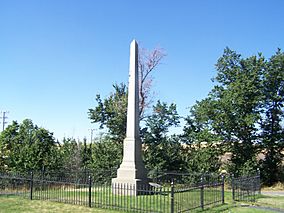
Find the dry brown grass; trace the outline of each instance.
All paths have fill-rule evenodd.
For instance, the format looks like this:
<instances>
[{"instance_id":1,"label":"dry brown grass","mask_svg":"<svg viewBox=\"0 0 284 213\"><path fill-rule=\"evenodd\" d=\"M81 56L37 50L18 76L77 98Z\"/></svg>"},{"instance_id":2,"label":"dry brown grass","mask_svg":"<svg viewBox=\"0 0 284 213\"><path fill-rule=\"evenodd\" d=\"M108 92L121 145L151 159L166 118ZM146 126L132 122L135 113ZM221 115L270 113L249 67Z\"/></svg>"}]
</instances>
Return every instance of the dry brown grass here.
<instances>
[{"instance_id":1,"label":"dry brown grass","mask_svg":"<svg viewBox=\"0 0 284 213\"><path fill-rule=\"evenodd\" d=\"M284 183L279 182L270 187L264 187L263 186L262 191L284 191Z\"/></svg>"}]
</instances>

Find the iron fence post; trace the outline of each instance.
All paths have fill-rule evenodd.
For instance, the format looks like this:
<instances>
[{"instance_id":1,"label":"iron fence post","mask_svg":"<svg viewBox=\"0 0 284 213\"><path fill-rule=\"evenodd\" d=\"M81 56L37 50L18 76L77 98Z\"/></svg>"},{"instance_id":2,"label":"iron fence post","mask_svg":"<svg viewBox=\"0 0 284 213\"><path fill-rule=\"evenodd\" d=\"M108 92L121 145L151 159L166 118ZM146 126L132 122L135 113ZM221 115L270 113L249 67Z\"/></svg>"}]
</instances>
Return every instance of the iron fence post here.
<instances>
[{"instance_id":1,"label":"iron fence post","mask_svg":"<svg viewBox=\"0 0 284 213\"><path fill-rule=\"evenodd\" d=\"M174 180L172 180L171 185L171 198L170 196L171 201L171 205L170 212L173 213L174 213Z\"/></svg>"},{"instance_id":2,"label":"iron fence post","mask_svg":"<svg viewBox=\"0 0 284 213\"><path fill-rule=\"evenodd\" d=\"M257 182L258 186L258 194L261 194L261 185L260 174L260 170L261 169L257 168L258 180L258 184Z\"/></svg>"},{"instance_id":3,"label":"iron fence post","mask_svg":"<svg viewBox=\"0 0 284 213\"><path fill-rule=\"evenodd\" d=\"M204 207L204 179L202 175L201 179L201 183L200 194L200 206L203 211Z\"/></svg>"},{"instance_id":4,"label":"iron fence post","mask_svg":"<svg viewBox=\"0 0 284 213\"><path fill-rule=\"evenodd\" d=\"M222 180L222 204L226 203L225 202L224 193L224 182L225 184L224 178L225 180L224 175L221 176Z\"/></svg>"},{"instance_id":5,"label":"iron fence post","mask_svg":"<svg viewBox=\"0 0 284 213\"><path fill-rule=\"evenodd\" d=\"M92 204L91 206L91 200L92 202L91 198L92 192L91 188L92 190L92 184L91 180L92 182L90 174L88 178L89 189L89 193L88 196L89 194L88 204L91 209Z\"/></svg>"},{"instance_id":6,"label":"iron fence post","mask_svg":"<svg viewBox=\"0 0 284 213\"><path fill-rule=\"evenodd\" d=\"M232 189L232 198L234 202L235 200L235 192L234 179L234 174L232 174L231 179L231 183L232 187L231 185Z\"/></svg>"},{"instance_id":7,"label":"iron fence post","mask_svg":"<svg viewBox=\"0 0 284 213\"><path fill-rule=\"evenodd\" d=\"M30 180L30 200L34 199L33 198L33 171L31 171L30 174L31 175Z\"/></svg>"}]
</instances>

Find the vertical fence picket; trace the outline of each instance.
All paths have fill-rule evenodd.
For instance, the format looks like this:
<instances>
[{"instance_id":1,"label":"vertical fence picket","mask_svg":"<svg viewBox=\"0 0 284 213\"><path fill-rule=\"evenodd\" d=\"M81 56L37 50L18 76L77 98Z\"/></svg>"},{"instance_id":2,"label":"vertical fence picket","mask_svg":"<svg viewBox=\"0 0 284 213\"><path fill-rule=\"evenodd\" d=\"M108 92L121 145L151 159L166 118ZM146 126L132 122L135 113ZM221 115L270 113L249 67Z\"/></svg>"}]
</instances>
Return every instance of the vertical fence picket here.
<instances>
[{"instance_id":1,"label":"vertical fence picket","mask_svg":"<svg viewBox=\"0 0 284 213\"><path fill-rule=\"evenodd\" d=\"M33 170L30 174L31 178L30 176L30 200L33 200L33 174L34 176L33 172Z\"/></svg>"},{"instance_id":2,"label":"vertical fence picket","mask_svg":"<svg viewBox=\"0 0 284 213\"><path fill-rule=\"evenodd\" d=\"M116 189L117 185L116 187L116 183L112 183L112 192L114 195L114 197L113 206L117 207L116 206L116 193L117 195Z\"/></svg>"},{"instance_id":3,"label":"vertical fence picket","mask_svg":"<svg viewBox=\"0 0 284 213\"><path fill-rule=\"evenodd\" d=\"M89 180L89 182L88 180L89 186L88 197L89 197L88 201L88 205L91 209L92 205L91 203L92 201L92 180L90 175L88 179Z\"/></svg>"},{"instance_id":4,"label":"vertical fence picket","mask_svg":"<svg viewBox=\"0 0 284 213\"><path fill-rule=\"evenodd\" d=\"M171 188L170 201L171 201L170 208L170 212L173 213L174 213L174 181L172 180L171 184Z\"/></svg>"},{"instance_id":5,"label":"vertical fence picket","mask_svg":"<svg viewBox=\"0 0 284 213\"><path fill-rule=\"evenodd\" d=\"M201 179L200 192L200 206L203 211L204 208L204 187L203 183L204 179L202 175Z\"/></svg>"},{"instance_id":6,"label":"vertical fence picket","mask_svg":"<svg viewBox=\"0 0 284 213\"><path fill-rule=\"evenodd\" d=\"M260 176L261 178L260 170L258 167L257 172L258 183L257 181L258 188L258 194L261 194L261 183Z\"/></svg>"},{"instance_id":7,"label":"vertical fence picket","mask_svg":"<svg viewBox=\"0 0 284 213\"><path fill-rule=\"evenodd\" d=\"M232 174L231 179L232 195L232 198L234 202L235 200L235 187L234 178L234 174Z\"/></svg>"},{"instance_id":8,"label":"vertical fence picket","mask_svg":"<svg viewBox=\"0 0 284 213\"><path fill-rule=\"evenodd\" d=\"M222 180L222 184L221 189L222 190L221 194L222 198L221 196L222 204L226 203L225 202L225 192L224 191L225 179L224 175L221 176Z\"/></svg>"}]
</instances>

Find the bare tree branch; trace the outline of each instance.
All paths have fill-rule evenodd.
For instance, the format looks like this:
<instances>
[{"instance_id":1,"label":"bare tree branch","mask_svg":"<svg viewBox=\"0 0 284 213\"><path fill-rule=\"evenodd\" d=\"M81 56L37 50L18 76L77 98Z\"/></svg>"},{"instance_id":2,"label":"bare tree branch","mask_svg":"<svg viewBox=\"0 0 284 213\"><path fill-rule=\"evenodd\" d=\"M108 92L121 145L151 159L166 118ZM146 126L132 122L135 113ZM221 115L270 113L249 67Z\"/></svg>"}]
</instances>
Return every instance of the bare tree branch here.
<instances>
[{"instance_id":1,"label":"bare tree branch","mask_svg":"<svg viewBox=\"0 0 284 213\"><path fill-rule=\"evenodd\" d=\"M152 73L166 55L164 50L160 48L155 48L155 49L151 51L141 48L139 50L138 68L139 70L139 87L140 113L139 111L141 121L144 117L145 110L149 107L152 102L152 97L151 90L153 79Z\"/></svg>"}]
</instances>

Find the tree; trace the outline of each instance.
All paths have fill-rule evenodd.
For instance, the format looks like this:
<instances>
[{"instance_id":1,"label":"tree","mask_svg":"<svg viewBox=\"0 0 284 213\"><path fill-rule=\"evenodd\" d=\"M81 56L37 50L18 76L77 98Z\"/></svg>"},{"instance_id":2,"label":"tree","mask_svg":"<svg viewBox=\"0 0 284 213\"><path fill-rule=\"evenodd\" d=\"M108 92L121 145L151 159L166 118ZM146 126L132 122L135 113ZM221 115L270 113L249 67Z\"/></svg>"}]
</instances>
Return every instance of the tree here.
<instances>
[{"instance_id":1,"label":"tree","mask_svg":"<svg viewBox=\"0 0 284 213\"><path fill-rule=\"evenodd\" d=\"M246 171L243 166L248 164L256 166L256 155L257 149L256 145L260 142L259 133L259 124L261 116L261 105L263 85L262 82L262 77L265 66L265 59L261 54L245 58L226 47L223 54L218 60L216 66L217 74L213 81L218 82L211 91L206 99L199 102L193 107L192 118L188 118L188 122L191 126L186 133L189 139L200 141L200 139L207 141L218 140L224 142L232 153L231 162L229 166L230 171L239 174Z\"/></svg>"},{"instance_id":2,"label":"tree","mask_svg":"<svg viewBox=\"0 0 284 213\"><path fill-rule=\"evenodd\" d=\"M220 157L223 153L223 145L220 143L222 138L217 134L212 125L213 120L212 120L215 116L215 107L216 101L209 97L203 100L198 102L192 107L190 111L190 115L185 118L186 123L183 129L183 133L181 136L183 143L187 145L184 146L184 156L183 158L185 162L187 173L202 173L206 172L215 173L220 169L221 164Z\"/></svg>"},{"instance_id":3,"label":"tree","mask_svg":"<svg viewBox=\"0 0 284 213\"><path fill-rule=\"evenodd\" d=\"M115 91L108 97L102 101L100 95L97 95L96 100L98 104L94 109L89 109L89 117L93 123L99 123L101 128L107 128L112 139L120 143L122 143L125 137L126 131L126 126L127 116L126 118L127 110L127 94L126 85L122 83L123 84L114 84L113 87Z\"/></svg>"},{"instance_id":4,"label":"tree","mask_svg":"<svg viewBox=\"0 0 284 213\"><path fill-rule=\"evenodd\" d=\"M105 136L101 138L97 142L93 144L92 151L92 160L90 165L90 169L91 169L94 175L94 178L98 181L104 181L102 182L110 181L111 177L114 177L114 174L122 161L122 144L118 143L110 138L106 136Z\"/></svg>"},{"instance_id":5,"label":"tree","mask_svg":"<svg viewBox=\"0 0 284 213\"><path fill-rule=\"evenodd\" d=\"M260 54L243 59L240 55L226 47L223 54L219 59L216 65L217 74L214 80L216 84L205 99L197 102L191 109L190 115L186 119L186 123L182 140L190 145L190 155L189 160L193 159L195 155L192 149L200 148L199 143L206 142L211 146L210 142L223 141L227 150L231 152L232 156L230 164L228 165L229 171L237 174L248 174L256 171L256 169L261 163L263 182L270 185L280 180L283 173L283 156L281 153L284 147L283 136L284 74L284 54L279 49L268 61ZM265 158L258 163L256 156L259 152L264 153ZM201 162L202 154L201 150L195 150L197 154L196 162ZM195 167L194 159L190 167ZM209 156L207 152L205 159Z\"/></svg>"},{"instance_id":6,"label":"tree","mask_svg":"<svg viewBox=\"0 0 284 213\"><path fill-rule=\"evenodd\" d=\"M8 126L5 130L6 131L1 132L0 137L0 171L6 171L11 169L11 164L10 166L11 160L11 155L13 155L14 144L16 144L17 140L19 125L16 121L13 121L11 125Z\"/></svg>"},{"instance_id":7,"label":"tree","mask_svg":"<svg viewBox=\"0 0 284 213\"><path fill-rule=\"evenodd\" d=\"M144 159L147 169L155 171L165 171L182 170L181 145L179 142L178 138L174 136L170 137L166 134L169 132L169 128L178 126L180 122L180 117L177 112L175 104L171 104L161 103L159 100L156 105L153 107L153 111L152 115L148 116L145 123L145 128L143 132L144 152Z\"/></svg>"},{"instance_id":8,"label":"tree","mask_svg":"<svg viewBox=\"0 0 284 213\"><path fill-rule=\"evenodd\" d=\"M75 173L83 170L83 148L82 143L78 142L74 139L70 138L64 138L62 143L60 146L61 165L61 169L63 172L64 173L68 172L69 173Z\"/></svg>"},{"instance_id":9,"label":"tree","mask_svg":"<svg viewBox=\"0 0 284 213\"><path fill-rule=\"evenodd\" d=\"M185 148L184 149L183 159L185 163L185 167L187 172L190 173L218 173L221 167L221 163L220 156L222 154L222 150L219 144L217 143L205 143L202 147L200 143L198 144L194 144Z\"/></svg>"},{"instance_id":10,"label":"tree","mask_svg":"<svg viewBox=\"0 0 284 213\"><path fill-rule=\"evenodd\" d=\"M262 162L262 172L265 184L271 185L276 182L281 180L280 176L282 172L281 169L283 169L282 164L283 155L281 152L284 148L284 130L282 124L284 115L283 111L284 103L284 53L279 50L271 58L268 62L264 74L264 81L263 92L264 96L263 103L263 119L261 123L262 134L261 132L263 148L265 151L265 158Z\"/></svg>"},{"instance_id":11,"label":"tree","mask_svg":"<svg viewBox=\"0 0 284 213\"><path fill-rule=\"evenodd\" d=\"M168 106L165 102L161 103L159 99L154 107L153 105L153 111L152 115L148 116L145 123L147 132L144 134L145 142L149 141L152 143L159 143L162 139L166 137L170 127L176 127L179 125L180 121L179 122L180 117L177 112L176 107L176 105L172 103ZM150 140L147 139L149 138Z\"/></svg>"},{"instance_id":12,"label":"tree","mask_svg":"<svg viewBox=\"0 0 284 213\"><path fill-rule=\"evenodd\" d=\"M222 137L219 136L216 131L212 124L216 115L216 110L215 112L217 102L211 97L209 96L201 101L197 101L195 105L190 109L190 115L188 115L185 119L185 125L183 129L183 133L182 137L183 143L190 145L194 144L195 145L200 146L201 141L202 142L206 142L208 143L217 142L221 141Z\"/></svg>"},{"instance_id":13,"label":"tree","mask_svg":"<svg viewBox=\"0 0 284 213\"><path fill-rule=\"evenodd\" d=\"M179 172L184 172L186 164L183 158L183 148L181 145L179 138L175 135L174 136L163 138L158 142L160 143L153 143L149 142L145 143L144 152L144 159L145 165L149 172L150 176L155 174L157 172L168 172L172 171Z\"/></svg>"},{"instance_id":14,"label":"tree","mask_svg":"<svg viewBox=\"0 0 284 213\"><path fill-rule=\"evenodd\" d=\"M261 54L247 58L243 58L239 55L227 48L224 52L223 56L219 59L216 66L217 70L217 75L215 79L220 85L215 91L213 91L218 101L218 116L215 117L215 122L214 126L218 132L222 131L224 138L230 140L229 142L232 143L231 149L232 153L231 166L232 171L238 173L242 171L242 166L248 162L246 161L256 162L256 149L255 145L259 142L258 133L258 123L260 120L260 111L262 96L262 76L265 65L265 59Z\"/></svg>"},{"instance_id":15,"label":"tree","mask_svg":"<svg viewBox=\"0 0 284 213\"><path fill-rule=\"evenodd\" d=\"M87 169L88 171L92 162L92 144L91 142L88 146L87 141L87 140L85 137L83 140L83 146L81 154L82 158L82 166L84 169L86 173Z\"/></svg>"},{"instance_id":16,"label":"tree","mask_svg":"<svg viewBox=\"0 0 284 213\"><path fill-rule=\"evenodd\" d=\"M16 171L21 171L25 172L33 170L38 171L44 168L53 171L57 169L59 159L57 157L58 147L55 141L52 133L45 129L33 124L31 120L27 119L20 124L15 121L4 130L1 134L0 139L0 143L2 158L1 162L3 167L4 165L5 170Z\"/></svg>"},{"instance_id":17,"label":"tree","mask_svg":"<svg viewBox=\"0 0 284 213\"><path fill-rule=\"evenodd\" d=\"M139 73L139 97L140 105L139 103L140 109L140 118L143 120L146 109L150 108L150 106L153 102L151 91L152 84L153 80L152 73L166 55L163 49L157 48L151 51L146 50L148 49L140 48L139 51L138 65Z\"/></svg>"},{"instance_id":18,"label":"tree","mask_svg":"<svg viewBox=\"0 0 284 213\"><path fill-rule=\"evenodd\" d=\"M114 91L110 95L110 96L102 100L99 94L96 97L97 106L93 109L89 109L88 114L90 119L92 123L96 123L100 124L100 128L107 128L112 139L120 143L122 143L125 137L126 132L127 110L127 89L126 84L122 83L113 85ZM151 102L151 87L153 79L151 74L160 63L165 55L161 49L156 48L152 51L148 51L144 49L140 49L138 64L139 72L139 80L140 112L140 119L144 119L144 115L146 110Z\"/></svg>"}]
</instances>

